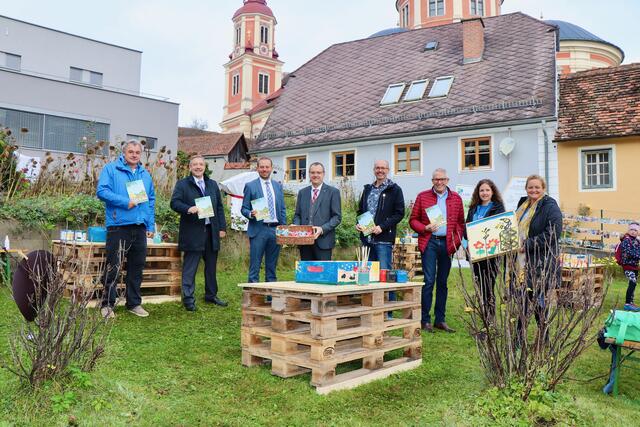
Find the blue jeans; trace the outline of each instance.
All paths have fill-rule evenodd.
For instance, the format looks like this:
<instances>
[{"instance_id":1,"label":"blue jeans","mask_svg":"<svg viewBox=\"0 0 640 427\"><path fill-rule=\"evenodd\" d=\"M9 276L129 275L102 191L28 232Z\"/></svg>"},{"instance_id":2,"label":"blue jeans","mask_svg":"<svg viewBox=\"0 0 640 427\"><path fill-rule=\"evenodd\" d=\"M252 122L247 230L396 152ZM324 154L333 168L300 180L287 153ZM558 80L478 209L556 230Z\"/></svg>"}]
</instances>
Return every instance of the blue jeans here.
<instances>
[{"instance_id":1,"label":"blue jeans","mask_svg":"<svg viewBox=\"0 0 640 427\"><path fill-rule=\"evenodd\" d=\"M446 239L436 239L433 235L429 241L425 250L422 254L422 264L425 281L422 291L422 323L431 323L430 313L432 304L434 283L436 286L436 297L434 313L435 315L435 323L445 322L446 304L448 293L447 283L448 277L451 267L451 258L447 252Z\"/></svg>"},{"instance_id":2,"label":"blue jeans","mask_svg":"<svg viewBox=\"0 0 640 427\"><path fill-rule=\"evenodd\" d=\"M392 255L393 245L389 244L379 243L369 243L367 246L371 249L369 259L371 261L380 261L380 269L392 270ZM389 292L389 301L396 301L396 292Z\"/></svg>"},{"instance_id":3,"label":"blue jeans","mask_svg":"<svg viewBox=\"0 0 640 427\"><path fill-rule=\"evenodd\" d=\"M256 236L250 239L250 263L248 277L248 283L254 283L259 282L259 274L263 256L265 260L265 282L273 282L277 281L276 274L276 267L281 247L276 244L275 227L271 227L263 226Z\"/></svg>"}]
</instances>

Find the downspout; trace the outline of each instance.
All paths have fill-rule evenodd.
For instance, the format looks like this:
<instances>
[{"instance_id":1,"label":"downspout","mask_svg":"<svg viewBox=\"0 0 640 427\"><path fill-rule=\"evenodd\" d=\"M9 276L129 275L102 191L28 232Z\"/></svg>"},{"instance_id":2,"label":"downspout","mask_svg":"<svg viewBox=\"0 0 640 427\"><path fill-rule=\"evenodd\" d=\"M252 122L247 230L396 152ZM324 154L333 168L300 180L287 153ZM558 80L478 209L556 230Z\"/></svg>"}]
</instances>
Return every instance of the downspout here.
<instances>
[{"instance_id":1,"label":"downspout","mask_svg":"<svg viewBox=\"0 0 640 427\"><path fill-rule=\"evenodd\" d=\"M542 120L541 122L543 135L544 139L544 177L547 182L549 182L549 141L548 134L546 130L546 120Z\"/></svg>"}]
</instances>

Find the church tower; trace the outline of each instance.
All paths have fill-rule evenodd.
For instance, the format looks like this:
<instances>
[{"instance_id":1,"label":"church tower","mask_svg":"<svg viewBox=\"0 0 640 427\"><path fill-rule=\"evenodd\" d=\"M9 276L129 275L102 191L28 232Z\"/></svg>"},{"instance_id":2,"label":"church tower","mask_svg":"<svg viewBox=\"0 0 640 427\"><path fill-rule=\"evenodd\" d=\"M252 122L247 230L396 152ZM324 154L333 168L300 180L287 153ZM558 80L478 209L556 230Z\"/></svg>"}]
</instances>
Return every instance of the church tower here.
<instances>
[{"instance_id":1,"label":"church tower","mask_svg":"<svg viewBox=\"0 0 640 427\"><path fill-rule=\"evenodd\" d=\"M270 97L281 87L283 62L279 61L277 52L275 48L275 29L277 22L272 10L268 7L266 0L243 0L243 6L238 9L233 16L233 50L229 57L230 61L224 65L225 71L225 97L223 119L220 125L223 133L240 132L244 133L246 137L254 137L259 131L255 125L264 124L262 119L258 118L261 123L256 123L251 114L258 107L268 102Z\"/></svg>"},{"instance_id":2,"label":"church tower","mask_svg":"<svg viewBox=\"0 0 640 427\"><path fill-rule=\"evenodd\" d=\"M396 0L396 8L399 14L399 23L400 27L408 29L414 29L454 23L469 18L497 16L501 14L501 6L504 0Z\"/></svg>"}]
</instances>

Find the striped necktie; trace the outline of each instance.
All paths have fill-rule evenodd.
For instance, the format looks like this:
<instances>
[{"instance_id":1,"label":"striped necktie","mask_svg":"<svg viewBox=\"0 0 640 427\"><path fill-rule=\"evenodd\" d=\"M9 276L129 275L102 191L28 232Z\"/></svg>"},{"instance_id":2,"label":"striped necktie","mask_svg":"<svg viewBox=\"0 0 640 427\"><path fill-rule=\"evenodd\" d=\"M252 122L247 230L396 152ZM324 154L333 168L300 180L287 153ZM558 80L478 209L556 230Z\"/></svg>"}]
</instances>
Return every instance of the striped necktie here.
<instances>
[{"instance_id":1,"label":"striped necktie","mask_svg":"<svg viewBox=\"0 0 640 427\"><path fill-rule=\"evenodd\" d=\"M274 197L271 189L270 182L271 181L265 181L265 185L267 194L267 199L270 216L272 220L272 221L276 221L277 219L275 212L274 205Z\"/></svg>"},{"instance_id":2,"label":"striped necktie","mask_svg":"<svg viewBox=\"0 0 640 427\"><path fill-rule=\"evenodd\" d=\"M319 188L314 188L313 191L312 200L312 204L316 202L318 195Z\"/></svg>"}]
</instances>

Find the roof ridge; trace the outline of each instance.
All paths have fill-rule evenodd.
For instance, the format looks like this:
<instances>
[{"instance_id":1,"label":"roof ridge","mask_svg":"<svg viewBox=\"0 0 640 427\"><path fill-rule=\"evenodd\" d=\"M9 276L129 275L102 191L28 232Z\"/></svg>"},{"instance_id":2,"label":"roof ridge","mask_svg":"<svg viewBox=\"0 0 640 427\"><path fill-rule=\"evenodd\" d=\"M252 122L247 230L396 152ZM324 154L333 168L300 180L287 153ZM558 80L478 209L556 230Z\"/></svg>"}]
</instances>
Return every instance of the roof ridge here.
<instances>
[{"instance_id":1,"label":"roof ridge","mask_svg":"<svg viewBox=\"0 0 640 427\"><path fill-rule=\"evenodd\" d=\"M640 63L632 63L628 64L624 64L614 67L604 67L586 70L579 71L564 75L561 76L562 79L576 79L596 75L604 74L608 74L626 71L630 69L636 69L640 70Z\"/></svg>"}]
</instances>

